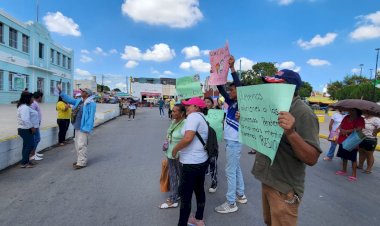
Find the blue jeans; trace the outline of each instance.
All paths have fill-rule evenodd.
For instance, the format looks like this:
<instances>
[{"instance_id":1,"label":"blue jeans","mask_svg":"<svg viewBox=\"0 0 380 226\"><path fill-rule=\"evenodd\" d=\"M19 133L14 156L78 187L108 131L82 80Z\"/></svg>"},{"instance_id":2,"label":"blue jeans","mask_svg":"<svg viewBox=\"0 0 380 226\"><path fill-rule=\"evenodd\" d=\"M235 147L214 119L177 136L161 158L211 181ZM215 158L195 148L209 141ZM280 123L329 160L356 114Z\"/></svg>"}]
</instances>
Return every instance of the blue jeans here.
<instances>
[{"instance_id":1,"label":"blue jeans","mask_svg":"<svg viewBox=\"0 0 380 226\"><path fill-rule=\"evenodd\" d=\"M159 107L160 115L161 117L161 115L165 116L163 108Z\"/></svg>"},{"instance_id":2,"label":"blue jeans","mask_svg":"<svg viewBox=\"0 0 380 226\"><path fill-rule=\"evenodd\" d=\"M227 177L228 187L226 197L229 204L234 204L236 200L236 193L240 196L244 195L244 182L242 173L240 165L241 148L241 144L238 141L226 140L226 160L227 162L225 172Z\"/></svg>"},{"instance_id":3,"label":"blue jeans","mask_svg":"<svg viewBox=\"0 0 380 226\"><path fill-rule=\"evenodd\" d=\"M334 156L337 144L338 143L336 143L332 141L330 141L331 145L329 150L326 156L330 158L333 158Z\"/></svg>"},{"instance_id":4,"label":"blue jeans","mask_svg":"<svg viewBox=\"0 0 380 226\"><path fill-rule=\"evenodd\" d=\"M24 165L29 163L29 156L34 146L34 136L31 131L30 129L18 129L18 134L23 140L22 155L22 159L21 164L23 164Z\"/></svg>"},{"instance_id":5,"label":"blue jeans","mask_svg":"<svg viewBox=\"0 0 380 226\"><path fill-rule=\"evenodd\" d=\"M39 143L41 139L40 134L40 129L38 128L36 128L34 136L34 144L33 148L34 152L36 150Z\"/></svg>"}]
</instances>

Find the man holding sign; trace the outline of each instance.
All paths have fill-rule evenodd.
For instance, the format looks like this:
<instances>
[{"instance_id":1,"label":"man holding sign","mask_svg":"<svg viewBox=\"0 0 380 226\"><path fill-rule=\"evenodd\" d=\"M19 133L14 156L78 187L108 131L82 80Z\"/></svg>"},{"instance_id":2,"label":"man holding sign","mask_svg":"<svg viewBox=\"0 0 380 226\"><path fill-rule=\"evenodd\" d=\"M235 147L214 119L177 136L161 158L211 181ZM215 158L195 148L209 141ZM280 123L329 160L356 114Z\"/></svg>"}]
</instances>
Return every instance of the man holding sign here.
<instances>
[{"instance_id":1,"label":"man holding sign","mask_svg":"<svg viewBox=\"0 0 380 226\"><path fill-rule=\"evenodd\" d=\"M226 160L227 162L225 171L226 171L227 180L228 184L228 190L226 196L227 201L219 206L215 208L215 211L221 213L230 213L235 212L239 209L236 204L236 201L240 203L247 203L247 199L244 192L244 183L243 176L240 165L241 145L239 141L239 124L235 116L235 115L238 110L237 94L236 87L242 86L239 77L235 70L234 66L235 60L232 55L229 59L229 66L234 82L229 86L230 94L229 94L224 90L223 86L219 85L217 87L222 96L225 98L225 102L228 104L228 109L225 121L224 130L224 138L226 142Z\"/></svg>"},{"instance_id":2,"label":"man holding sign","mask_svg":"<svg viewBox=\"0 0 380 226\"><path fill-rule=\"evenodd\" d=\"M302 84L299 74L293 71L284 69L280 71L273 77L264 77L263 80L268 83L284 83L296 85L295 91L290 108L289 112L279 112L278 117L278 124L284 131L276 155L272 164L270 158L258 152L255 161L252 172L258 180L262 181L262 196L264 221L268 225L274 226L277 225L293 226L297 224L298 212L298 207L304 191L305 169L306 165L313 166L317 161L321 152L319 141L319 124L315 115L309 107L303 102L298 94L299 89ZM273 94L274 95L281 95L281 93ZM237 113L238 118L241 116Z\"/></svg>"}]
</instances>

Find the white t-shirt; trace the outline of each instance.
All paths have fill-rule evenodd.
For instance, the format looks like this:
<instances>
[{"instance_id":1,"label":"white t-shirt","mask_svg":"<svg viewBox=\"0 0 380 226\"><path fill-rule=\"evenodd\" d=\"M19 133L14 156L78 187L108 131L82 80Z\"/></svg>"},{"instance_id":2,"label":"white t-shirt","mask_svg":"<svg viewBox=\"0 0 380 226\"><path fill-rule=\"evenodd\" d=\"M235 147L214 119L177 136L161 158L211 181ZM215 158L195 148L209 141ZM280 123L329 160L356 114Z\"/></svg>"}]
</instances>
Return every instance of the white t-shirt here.
<instances>
[{"instance_id":1,"label":"white t-shirt","mask_svg":"<svg viewBox=\"0 0 380 226\"><path fill-rule=\"evenodd\" d=\"M208 160L208 155L198 137L194 135L192 142L186 147L180 151L180 162L183 164L198 164L203 163ZM207 143L208 135L208 127L206 122L203 118L203 114L199 113L192 113L187 116L185 124L180 132L184 135L186 131L194 131L194 132L198 131L205 143Z\"/></svg>"},{"instance_id":2,"label":"white t-shirt","mask_svg":"<svg viewBox=\"0 0 380 226\"><path fill-rule=\"evenodd\" d=\"M344 117L344 115L342 115L342 114L338 112L339 113L335 113L332 117L331 120L333 120L332 131L335 131L340 125Z\"/></svg>"},{"instance_id":3,"label":"white t-shirt","mask_svg":"<svg viewBox=\"0 0 380 226\"><path fill-rule=\"evenodd\" d=\"M373 131L376 129L380 128L380 119L377 117L373 117L369 118L365 118L365 127L362 131L365 136L369 138L375 138L375 136L373 136Z\"/></svg>"}]
</instances>

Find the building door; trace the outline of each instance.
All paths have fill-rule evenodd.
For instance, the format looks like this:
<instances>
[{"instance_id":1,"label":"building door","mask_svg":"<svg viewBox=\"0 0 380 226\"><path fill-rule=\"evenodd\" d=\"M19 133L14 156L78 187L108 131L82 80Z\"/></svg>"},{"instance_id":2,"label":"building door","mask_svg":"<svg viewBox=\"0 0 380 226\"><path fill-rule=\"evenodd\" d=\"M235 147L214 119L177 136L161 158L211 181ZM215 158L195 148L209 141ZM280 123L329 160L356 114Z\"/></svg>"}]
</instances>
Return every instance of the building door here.
<instances>
[{"instance_id":1,"label":"building door","mask_svg":"<svg viewBox=\"0 0 380 226\"><path fill-rule=\"evenodd\" d=\"M37 91L44 92L44 78L42 78L38 77L37 80Z\"/></svg>"}]
</instances>

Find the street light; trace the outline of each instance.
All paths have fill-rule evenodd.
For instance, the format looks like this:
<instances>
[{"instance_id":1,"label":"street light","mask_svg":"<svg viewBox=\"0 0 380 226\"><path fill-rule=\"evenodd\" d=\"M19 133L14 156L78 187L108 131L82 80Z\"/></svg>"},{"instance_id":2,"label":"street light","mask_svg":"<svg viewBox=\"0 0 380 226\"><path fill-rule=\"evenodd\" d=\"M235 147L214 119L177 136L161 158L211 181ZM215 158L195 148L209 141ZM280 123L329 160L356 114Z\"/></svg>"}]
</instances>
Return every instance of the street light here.
<instances>
[{"instance_id":1,"label":"street light","mask_svg":"<svg viewBox=\"0 0 380 226\"><path fill-rule=\"evenodd\" d=\"M370 76L369 78L371 81L372 77L372 70L374 69L369 69L370 71Z\"/></svg>"},{"instance_id":2,"label":"street light","mask_svg":"<svg viewBox=\"0 0 380 226\"><path fill-rule=\"evenodd\" d=\"M361 64L359 65L360 67L360 76L362 76L362 69L364 65L365 64Z\"/></svg>"},{"instance_id":3,"label":"street light","mask_svg":"<svg viewBox=\"0 0 380 226\"><path fill-rule=\"evenodd\" d=\"M379 52L380 48L376 48L375 50L377 51L376 64L375 68L374 83L373 97L373 101L376 102L375 98L377 97L375 97L376 85L377 78L378 70L377 72L378 68L378 62Z\"/></svg>"}]
</instances>

